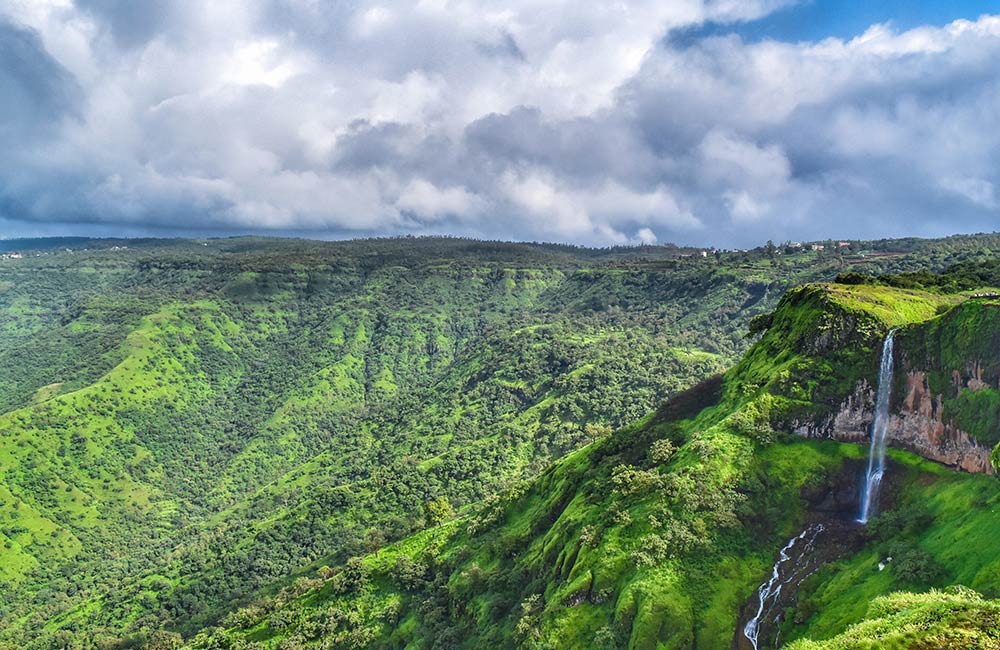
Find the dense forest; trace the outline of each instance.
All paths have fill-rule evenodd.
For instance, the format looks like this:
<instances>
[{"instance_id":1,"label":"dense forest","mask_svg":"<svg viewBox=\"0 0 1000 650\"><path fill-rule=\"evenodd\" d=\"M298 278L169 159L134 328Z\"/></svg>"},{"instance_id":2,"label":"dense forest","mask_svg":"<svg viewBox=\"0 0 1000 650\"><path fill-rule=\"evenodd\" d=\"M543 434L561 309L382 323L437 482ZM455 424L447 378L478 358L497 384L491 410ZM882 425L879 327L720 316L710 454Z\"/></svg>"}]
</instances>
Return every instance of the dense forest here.
<instances>
[{"instance_id":1,"label":"dense forest","mask_svg":"<svg viewBox=\"0 0 1000 650\"><path fill-rule=\"evenodd\" d=\"M800 494L832 489L866 452L859 446L828 441L783 445L791 419L809 419L872 372L874 341L888 329L942 316L980 287L996 286L1000 236L768 245L744 252L661 247L597 249L429 237L329 242L255 238L192 240L5 240L0 268L0 647L282 647L321 644L337 647L657 647L718 647L732 637L737 612L775 553L809 509ZM894 583L865 585L865 608L817 580L788 636L830 638L865 616L867 602L895 587L948 587L960 573L956 560L932 550L966 499L992 504L993 478L964 476L900 455L898 514L879 520L841 576L890 550L911 561L893 566ZM836 351L782 358L791 341L807 336L830 302L867 318ZM811 313L780 299L799 284L836 279L840 288ZM945 404L965 426L984 437L990 425L963 393ZM907 338L913 357L940 344L940 325ZM995 613L994 603L971 591L951 590L948 599ZM904 605L898 596L873 609L873 621ZM969 587L998 597L985 576Z\"/></svg>"},{"instance_id":2,"label":"dense forest","mask_svg":"<svg viewBox=\"0 0 1000 650\"><path fill-rule=\"evenodd\" d=\"M557 461L535 479L516 484L466 515L333 569L323 569L241 609L191 640L194 648L400 647L647 648L773 647L778 638L796 648L993 648L998 640L997 570L1000 552L991 541L1000 531L994 509L1000 498L996 477L963 473L904 451L892 450L886 508L865 525L857 524L857 473L863 467L867 446L830 440L807 440L791 432L804 421L820 420L856 386L872 380L883 337L892 329L909 359L935 350L944 365L950 353L989 363L988 384L996 385L1000 323L980 317L1000 309L994 288L1000 281L996 265L983 265L987 285L955 292L928 290L940 285L967 284L962 267L917 288L898 288L895 275L842 284L810 284L785 294L760 341L729 371L674 396L651 415ZM793 600L781 602L780 614L752 647L739 634L752 609L754 589L765 580L773 557L812 531L816 533ZM983 386L973 392L993 400L997 391ZM955 413L986 415L979 405ZM1000 413L991 413L993 431L1000 425ZM781 584L791 590L794 573Z\"/></svg>"}]
</instances>

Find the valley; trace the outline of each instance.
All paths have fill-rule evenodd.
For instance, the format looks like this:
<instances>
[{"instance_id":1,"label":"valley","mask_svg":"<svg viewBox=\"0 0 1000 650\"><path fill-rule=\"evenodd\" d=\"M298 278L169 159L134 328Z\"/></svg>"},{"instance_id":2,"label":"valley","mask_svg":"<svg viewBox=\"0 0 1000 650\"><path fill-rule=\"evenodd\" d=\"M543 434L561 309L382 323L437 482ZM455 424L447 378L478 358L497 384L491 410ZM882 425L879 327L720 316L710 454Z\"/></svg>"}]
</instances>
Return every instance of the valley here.
<instances>
[{"instance_id":1,"label":"valley","mask_svg":"<svg viewBox=\"0 0 1000 650\"><path fill-rule=\"evenodd\" d=\"M995 235L939 239L852 243L853 250L896 250L857 265L825 251L768 248L703 257L669 247L601 250L432 238L331 242L259 239L88 241L48 249L42 239L0 264L1 495L1 647L553 647L731 647L751 601L787 541L816 525L837 530L847 511L856 517L883 341L891 328L898 331L886 436L890 448L880 511L866 527L845 529L808 567L766 634L801 644L835 637L866 616L869 602L896 589L962 586L997 597L990 575L1000 556L949 551L948 539L990 538L998 372L994 298L973 296L1000 283ZM883 572L871 567L892 555Z\"/></svg>"}]
</instances>

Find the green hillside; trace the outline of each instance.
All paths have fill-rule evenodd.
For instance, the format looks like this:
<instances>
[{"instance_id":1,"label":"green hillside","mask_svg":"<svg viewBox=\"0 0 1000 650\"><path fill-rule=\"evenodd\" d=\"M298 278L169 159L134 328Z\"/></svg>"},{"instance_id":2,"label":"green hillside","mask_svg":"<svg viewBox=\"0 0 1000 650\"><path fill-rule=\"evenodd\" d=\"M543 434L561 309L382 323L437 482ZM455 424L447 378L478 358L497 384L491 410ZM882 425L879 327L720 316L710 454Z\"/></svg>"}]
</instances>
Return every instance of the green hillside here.
<instances>
[{"instance_id":1,"label":"green hillside","mask_svg":"<svg viewBox=\"0 0 1000 650\"><path fill-rule=\"evenodd\" d=\"M943 592L934 590L919 594L900 592L881 597L872 602L865 620L851 627L844 633L827 641L819 642L801 641L785 646L791 650L858 650L876 647L898 649L918 647L930 650L960 647L981 650L996 648L1000 642L1000 601L983 599L980 594L963 587L952 587Z\"/></svg>"},{"instance_id":2,"label":"green hillside","mask_svg":"<svg viewBox=\"0 0 1000 650\"><path fill-rule=\"evenodd\" d=\"M313 646L411 648L479 647L724 648L732 645L742 607L765 578L778 549L808 523L850 520L857 510L856 480L868 453L863 445L804 441L786 433L791 422L827 414L863 379L874 383L881 340L889 329L902 327L917 333L939 331L972 294L865 284L806 286L788 293L766 323L764 336L731 370L673 398L652 415L560 460L536 479L516 485L465 516L333 570L302 577L274 598L259 601L227 617L221 630L202 632L192 647L292 648ZM786 613L783 637L829 638L863 618L872 599L902 588L925 588L961 582L992 592L1000 550L988 541L1000 525L990 507L1000 496L994 477L959 474L902 452L894 452L890 480L893 507L867 526L845 534L836 559L804 582L796 608ZM881 617L905 599L875 600L872 612ZM878 623L867 623L851 632L874 640ZM883 572L874 565L887 555L895 558ZM929 595L934 612L950 605ZM920 619L919 612L898 616Z\"/></svg>"},{"instance_id":3,"label":"green hillside","mask_svg":"<svg viewBox=\"0 0 1000 650\"><path fill-rule=\"evenodd\" d=\"M739 609L767 571L778 547L854 476L867 450L855 445L792 440L786 424L825 414L863 377L874 380L879 344L887 328L914 322L943 323L974 286L999 284L969 273L1000 253L1000 238L991 235L932 241L856 242L844 250L785 247L708 254L670 247L600 250L445 239L399 239L328 243L266 239L25 242L22 258L0 261L0 622L0 643L13 647L169 647L185 637L195 645L333 643L393 647L512 645L717 647L732 640ZM847 272L894 275L879 285L805 285ZM816 617L790 634L833 634L847 625ZM965 261L962 279L909 273ZM764 335L743 360L748 329ZM971 419L978 408L956 403L947 407ZM816 587L810 598L836 600Z\"/></svg>"}]
</instances>

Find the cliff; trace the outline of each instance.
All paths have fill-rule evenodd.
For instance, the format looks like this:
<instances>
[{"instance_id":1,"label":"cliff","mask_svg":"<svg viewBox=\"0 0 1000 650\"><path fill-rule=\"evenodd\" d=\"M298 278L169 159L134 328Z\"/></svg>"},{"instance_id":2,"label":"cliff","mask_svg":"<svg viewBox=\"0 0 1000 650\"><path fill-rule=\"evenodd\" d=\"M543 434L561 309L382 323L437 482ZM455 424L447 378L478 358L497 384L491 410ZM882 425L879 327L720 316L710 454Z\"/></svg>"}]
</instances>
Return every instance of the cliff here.
<instances>
[{"instance_id":1,"label":"cliff","mask_svg":"<svg viewBox=\"0 0 1000 650\"><path fill-rule=\"evenodd\" d=\"M952 468L975 473L996 474L990 453L1000 438L1000 317L1000 306L991 301L967 300L932 319L907 325L896 335L901 344L897 354L897 371L894 379L891 415L888 431L891 446L908 450ZM827 414L794 423L793 430L801 436L855 442L866 442L873 417L874 389L867 377L858 382L851 393Z\"/></svg>"},{"instance_id":2,"label":"cliff","mask_svg":"<svg viewBox=\"0 0 1000 650\"><path fill-rule=\"evenodd\" d=\"M974 473L994 474L995 470L990 461L991 449L979 443L975 438L959 428L952 422L943 420L943 395L934 395L929 388L926 372L912 370L905 373L905 394L898 408L892 412L888 428L889 446L905 449L924 457L952 468ZM874 390L866 380L861 382L836 411L823 420L799 425L795 430L797 434L810 438L827 438L845 442L867 442L874 413Z\"/></svg>"}]
</instances>

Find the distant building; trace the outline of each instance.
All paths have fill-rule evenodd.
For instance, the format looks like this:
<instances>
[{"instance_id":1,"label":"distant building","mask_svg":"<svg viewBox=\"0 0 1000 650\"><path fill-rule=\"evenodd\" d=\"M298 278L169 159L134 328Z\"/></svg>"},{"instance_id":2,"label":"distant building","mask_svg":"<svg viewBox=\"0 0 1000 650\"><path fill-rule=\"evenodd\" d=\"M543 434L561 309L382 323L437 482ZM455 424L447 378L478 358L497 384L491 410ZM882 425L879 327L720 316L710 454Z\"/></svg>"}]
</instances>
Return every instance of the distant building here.
<instances>
[{"instance_id":1,"label":"distant building","mask_svg":"<svg viewBox=\"0 0 1000 650\"><path fill-rule=\"evenodd\" d=\"M812 244L809 248L813 251L821 251L825 249L825 245L819 244Z\"/></svg>"}]
</instances>

